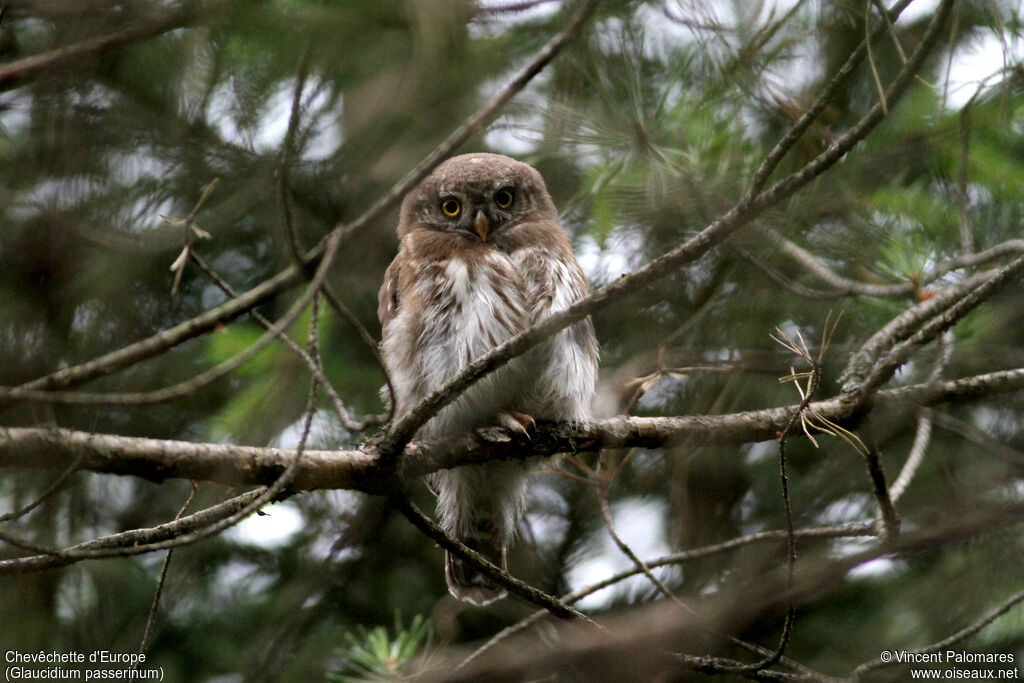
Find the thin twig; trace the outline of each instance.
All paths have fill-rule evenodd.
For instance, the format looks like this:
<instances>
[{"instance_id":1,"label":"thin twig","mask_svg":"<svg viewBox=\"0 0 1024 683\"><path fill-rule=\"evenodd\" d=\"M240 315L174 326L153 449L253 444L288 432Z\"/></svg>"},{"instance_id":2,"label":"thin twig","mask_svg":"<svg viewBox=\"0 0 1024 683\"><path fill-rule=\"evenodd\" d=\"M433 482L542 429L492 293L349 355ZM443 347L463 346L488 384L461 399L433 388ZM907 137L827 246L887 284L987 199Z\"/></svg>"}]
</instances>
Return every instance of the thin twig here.
<instances>
[{"instance_id":1,"label":"thin twig","mask_svg":"<svg viewBox=\"0 0 1024 683\"><path fill-rule=\"evenodd\" d=\"M299 60L299 64L286 133L282 143L281 160L278 166L276 187L279 212L284 240L293 261L300 267L305 267L303 256L305 252L295 228L290 203L288 199L291 164L295 153L295 139L300 119L302 94L308 73L309 48L307 44Z\"/></svg>"},{"instance_id":2,"label":"thin twig","mask_svg":"<svg viewBox=\"0 0 1024 683\"><path fill-rule=\"evenodd\" d=\"M828 291L813 289L797 283L787 277L748 250L735 243L730 243L729 247L735 251L743 258L759 269L771 280L795 294L806 298L823 299L833 299L847 296L846 292L839 290Z\"/></svg>"},{"instance_id":3,"label":"thin twig","mask_svg":"<svg viewBox=\"0 0 1024 683\"><path fill-rule=\"evenodd\" d=\"M898 535L900 528L900 520L894 506L894 502L891 497L879 451L877 446L872 439L869 447L865 456L869 477L872 483L872 490L879 508L882 535L883 539L890 539Z\"/></svg>"},{"instance_id":4,"label":"thin twig","mask_svg":"<svg viewBox=\"0 0 1024 683\"><path fill-rule=\"evenodd\" d=\"M358 318L344 303L337 295L329 282L324 282L322 294L334 311L355 331L371 354L379 370L384 378L385 385L389 399L386 413L375 416L364 417L363 424L368 426L388 423L393 419L396 404L393 383L389 373L381 355L379 342L370 333Z\"/></svg>"},{"instance_id":5,"label":"thin twig","mask_svg":"<svg viewBox=\"0 0 1024 683\"><path fill-rule=\"evenodd\" d=\"M786 572L788 589L792 591L797 557L796 544L796 536L793 519L787 467L786 448L788 436L808 408L820 381L820 366L814 364L807 388L802 397L800 404L778 437L778 456L779 474L785 522L786 540ZM737 673L758 673L777 664L785 653L792 631L795 615L795 605L791 599L787 604L781 635L776 649L756 663L734 667L728 670Z\"/></svg>"},{"instance_id":6,"label":"thin twig","mask_svg":"<svg viewBox=\"0 0 1024 683\"><path fill-rule=\"evenodd\" d=\"M612 476L599 460L594 479L596 492L601 513L607 529L614 542L619 549L646 577L665 597L684 609L689 609L679 598L675 596L661 580L657 578L629 545L625 543L617 532L608 502L608 489Z\"/></svg>"},{"instance_id":7,"label":"thin twig","mask_svg":"<svg viewBox=\"0 0 1024 683\"><path fill-rule=\"evenodd\" d=\"M751 232L767 240L770 244L777 245L782 254L795 261L808 272L829 286L833 291L821 295L835 298L852 295L862 295L878 297L891 297L911 295L914 291L914 284L910 282L887 284L866 283L850 279L837 273L830 268L818 257L768 226L758 223L751 226Z\"/></svg>"},{"instance_id":8,"label":"thin twig","mask_svg":"<svg viewBox=\"0 0 1024 683\"><path fill-rule=\"evenodd\" d=\"M0 541L7 544L23 550L45 556L56 556L60 554L60 550L37 544L5 531L0 531Z\"/></svg>"},{"instance_id":9,"label":"thin twig","mask_svg":"<svg viewBox=\"0 0 1024 683\"><path fill-rule=\"evenodd\" d=\"M171 297L174 298L177 294L190 255L194 254L193 242L195 238L210 239L211 235L196 224L195 220L201 207L210 196L219 182L219 178L215 178L208 185L190 212L184 218L176 219L163 215L159 216L164 222L183 229L183 248L170 267L170 271L174 274L171 290Z\"/></svg>"},{"instance_id":10,"label":"thin twig","mask_svg":"<svg viewBox=\"0 0 1024 683\"><path fill-rule=\"evenodd\" d=\"M753 196L759 192L780 162L824 110L835 95L853 74L867 52L867 42L862 40L812 104L787 131L765 158L753 176L748 192ZM911 4L912 0L900 0L887 14L890 22L895 21L905 8ZM876 27L876 32L883 31L884 27ZM889 100L894 101L890 95Z\"/></svg>"},{"instance_id":11,"label":"thin twig","mask_svg":"<svg viewBox=\"0 0 1024 683\"><path fill-rule=\"evenodd\" d=\"M608 502L608 486L614 478L614 473L603 467L603 461L599 461L598 468L593 477L602 516L610 535L621 552L627 556L634 565L662 594L687 613L697 615L696 611L668 589L664 583L656 577L647 565L620 536L617 531ZM804 674L813 676L817 674L796 662L782 656L782 654L732 636L711 632L712 634L725 639L737 646L764 657L764 661L775 660L797 669L801 669ZM743 670L744 664L736 662L726 662L718 658L691 658L702 660L705 665L717 665L723 667L738 667ZM690 659L690 655L680 655L681 658Z\"/></svg>"},{"instance_id":12,"label":"thin twig","mask_svg":"<svg viewBox=\"0 0 1024 683\"><path fill-rule=\"evenodd\" d=\"M888 108L884 88L876 66L871 45L872 40L871 29L871 0L865 0L864 33L865 31L864 43L866 48L869 65L875 84L882 110L884 115L888 116Z\"/></svg>"},{"instance_id":13,"label":"thin twig","mask_svg":"<svg viewBox=\"0 0 1024 683\"><path fill-rule=\"evenodd\" d=\"M293 304L279 321L275 323L254 342L243 350L213 367L188 379L160 389L137 392L111 392L107 393L50 391L36 391L19 387L11 389L0 389L0 401L21 398L62 403L97 405L149 405L181 399L227 375L251 360L263 350L286 333L287 329L297 320L313 296L314 288L309 286L306 293Z\"/></svg>"},{"instance_id":14,"label":"thin twig","mask_svg":"<svg viewBox=\"0 0 1024 683\"><path fill-rule=\"evenodd\" d=\"M961 255L968 256L974 252L974 239L970 223L968 185L968 166L970 150L971 124L971 110L973 103L973 99L961 109L958 119L959 123L960 151L957 176L957 199L959 211L958 227L960 232L961 244Z\"/></svg>"},{"instance_id":15,"label":"thin twig","mask_svg":"<svg viewBox=\"0 0 1024 683\"><path fill-rule=\"evenodd\" d=\"M782 253L795 261L816 277L831 287L834 291L824 292L809 289L804 295L819 298L835 298L852 295L860 295L889 298L917 294L922 286L929 284L954 271L984 264L1007 255L1024 253L1024 240L1016 239L1004 242L978 253L962 254L933 268L916 279L898 283L884 284L867 283L848 278L833 271L819 258L771 228L758 222L751 226L750 231L765 237L771 244L776 244ZM740 253L750 258L736 246L732 245ZM754 262L765 270L769 267ZM794 284L790 288L803 286Z\"/></svg>"},{"instance_id":16,"label":"thin twig","mask_svg":"<svg viewBox=\"0 0 1024 683\"><path fill-rule=\"evenodd\" d=\"M959 29L960 17L960 6L958 2L950 27L947 44L946 64L944 71L945 75L943 82L942 95L940 110L946 110L948 105L949 87L952 71L952 65L953 57L955 52L954 47L957 33Z\"/></svg>"},{"instance_id":17,"label":"thin twig","mask_svg":"<svg viewBox=\"0 0 1024 683\"><path fill-rule=\"evenodd\" d=\"M299 125L301 110L300 106L304 84L307 77L309 51L307 46L302 55L290 112L288 126L283 144L278 172L277 196L285 242L295 265L309 277L308 264L304 261L305 248L294 225L288 186L297 130ZM333 291L325 280L321 292L335 312L352 327L369 350L384 378L390 400L386 414L366 417L361 421L352 420L340 397L325 376L317 378L326 389L341 423L349 432L361 432L370 427L386 423L392 419L395 404L393 384L380 353L379 343L366 329L358 319Z\"/></svg>"},{"instance_id":18,"label":"thin twig","mask_svg":"<svg viewBox=\"0 0 1024 683\"><path fill-rule=\"evenodd\" d=\"M147 651L158 611L164 586L172 557L175 549L171 547L167 552L162 564L142 639L138 652L142 655ZM175 522L181 518L194 501L198 490L197 482L191 482L190 492L185 502L174 517ZM136 660L132 665L132 669L137 670L140 661Z\"/></svg>"},{"instance_id":19,"label":"thin twig","mask_svg":"<svg viewBox=\"0 0 1024 683\"><path fill-rule=\"evenodd\" d=\"M875 7L885 23L889 33L892 38L895 48L900 58L901 63L905 64L907 61L907 57L895 29L893 21L894 17L890 13L885 7L882 0L870 0Z\"/></svg>"},{"instance_id":20,"label":"thin twig","mask_svg":"<svg viewBox=\"0 0 1024 683\"><path fill-rule=\"evenodd\" d=\"M833 323L830 310L823 326L822 337L817 356L812 355L798 330L796 341L780 329L776 327L777 336L772 338L801 357L811 368L809 372L798 375L793 373L779 381L792 381L801 396L801 401L778 437L778 458L781 489L786 526L787 558L786 572L787 580L787 590L792 591L797 557L796 540L788 478L786 450L788 436L799 420L809 438L813 439L807 430L808 421L804 413L814 413L810 408L811 402L820 385L822 368L821 364L839 322L839 315ZM778 646L756 663L739 665L716 663L713 658L704 658L703 663L720 671L756 676L781 661L789 643L795 618L795 603L790 599L786 606L786 612ZM802 387L799 382L800 376L806 376L806 387Z\"/></svg>"},{"instance_id":21,"label":"thin twig","mask_svg":"<svg viewBox=\"0 0 1024 683\"><path fill-rule=\"evenodd\" d=\"M163 402L181 398L226 375L250 360L284 333L299 317L305 309L317 295L340 248L343 232L334 232L327 240L323 255L307 285L305 292L293 303L279 321L275 323L250 346L219 364L189 379L165 388L151 391L99 394L73 392L70 397L77 403L131 405L141 405ZM26 396L33 392L22 389L29 384L13 389L0 391L0 398ZM197 209L213 187L212 183L197 205ZM232 301L240 301L241 297Z\"/></svg>"},{"instance_id":22,"label":"thin twig","mask_svg":"<svg viewBox=\"0 0 1024 683\"><path fill-rule=\"evenodd\" d=\"M30 513L60 489L71 475L77 471L85 456L84 452L75 457L53 482L31 502L16 510L0 515L0 523L4 523L16 520Z\"/></svg>"},{"instance_id":23,"label":"thin twig","mask_svg":"<svg viewBox=\"0 0 1024 683\"><path fill-rule=\"evenodd\" d=\"M1024 452L1006 445L969 423L946 413L934 410L932 416L935 426L960 436L982 447L992 454L1008 462L1024 467Z\"/></svg>"},{"instance_id":24,"label":"thin twig","mask_svg":"<svg viewBox=\"0 0 1024 683\"><path fill-rule=\"evenodd\" d=\"M924 407L919 410L915 432L915 436L907 458L897 477L890 488L890 496L894 504L898 502L916 474L923 460L931 439L934 411L930 408Z\"/></svg>"},{"instance_id":25,"label":"thin twig","mask_svg":"<svg viewBox=\"0 0 1024 683\"><path fill-rule=\"evenodd\" d=\"M890 489L891 500L895 504L905 491L916 474L923 460L931 439L934 411L928 407L921 407L919 411L914 440L906 461ZM929 382L935 382L940 380L952 357L953 341L951 333L947 332L941 344L941 351L940 356L929 377Z\"/></svg>"}]
</instances>

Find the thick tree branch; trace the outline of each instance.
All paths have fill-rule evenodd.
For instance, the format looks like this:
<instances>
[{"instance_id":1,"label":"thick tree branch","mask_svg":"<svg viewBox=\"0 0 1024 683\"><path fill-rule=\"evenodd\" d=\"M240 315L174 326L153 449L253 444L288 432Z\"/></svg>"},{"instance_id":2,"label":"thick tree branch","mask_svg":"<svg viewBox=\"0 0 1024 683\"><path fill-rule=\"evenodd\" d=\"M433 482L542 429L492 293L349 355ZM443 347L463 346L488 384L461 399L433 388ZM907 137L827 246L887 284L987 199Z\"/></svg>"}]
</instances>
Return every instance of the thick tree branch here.
<instances>
[{"instance_id":1,"label":"thick tree branch","mask_svg":"<svg viewBox=\"0 0 1024 683\"><path fill-rule=\"evenodd\" d=\"M561 424L541 424L529 441L519 439L498 428L481 429L454 439L445 444L410 443L392 465L380 456L379 442L369 441L361 449L346 451L304 451L289 490L349 489L375 493L393 493L396 477L404 480L445 468L491 460L620 447L660 448L669 444L710 445L733 445L775 439L788 423L797 405L730 414L676 417L617 417L577 427ZM294 450L124 437L48 428L15 428L0 431L0 467L63 469L80 457L80 469L113 474L132 475L159 481L170 478L184 478L234 484L269 484L276 481L295 456ZM1024 388L1024 368L953 380L927 383L878 392L874 408L891 411L955 400L967 400ZM838 396L809 405L816 412L834 422L850 418L854 407Z\"/></svg>"},{"instance_id":2,"label":"thick tree branch","mask_svg":"<svg viewBox=\"0 0 1024 683\"><path fill-rule=\"evenodd\" d=\"M929 299L910 308L896 316L877 331L850 357L842 374L845 391L853 392L858 390L880 360L884 358L890 349L912 336L926 322L938 316L971 293L975 289L989 280L993 276L993 272L983 272L971 276L956 284L941 290Z\"/></svg>"},{"instance_id":3,"label":"thick tree branch","mask_svg":"<svg viewBox=\"0 0 1024 683\"><path fill-rule=\"evenodd\" d=\"M1024 256L1022 256L992 274L990 278L945 310L927 322L915 333L895 346L881 360L862 384L859 390L869 392L887 382L903 363L907 362L918 348L930 342L960 321L969 313L1008 284L1016 280L1024 268Z\"/></svg>"}]
</instances>

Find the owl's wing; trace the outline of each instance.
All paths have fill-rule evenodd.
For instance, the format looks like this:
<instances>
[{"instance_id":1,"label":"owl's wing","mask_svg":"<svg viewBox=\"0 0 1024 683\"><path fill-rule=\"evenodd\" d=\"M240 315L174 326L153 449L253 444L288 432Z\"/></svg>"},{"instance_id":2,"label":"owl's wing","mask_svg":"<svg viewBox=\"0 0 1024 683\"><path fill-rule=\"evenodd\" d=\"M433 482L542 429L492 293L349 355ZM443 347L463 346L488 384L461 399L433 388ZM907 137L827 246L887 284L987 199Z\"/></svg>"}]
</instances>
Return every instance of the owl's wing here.
<instances>
[{"instance_id":1,"label":"owl's wing","mask_svg":"<svg viewBox=\"0 0 1024 683\"><path fill-rule=\"evenodd\" d=\"M545 419L570 420L585 420L590 418L590 406L596 384L598 355L598 346L593 325L589 317L562 331L539 349L541 369L537 372L532 394L534 416ZM544 245L524 249L520 265L530 296L532 323L564 309L588 293L585 276L574 256L565 234L557 224L551 223L549 235Z\"/></svg>"},{"instance_id":2,"label":"owl's wing","mask_svg":"<svg viewBox=\"0 0 1024 683\"><path fill-rule=\"evenodd\" d=\"M586 277L570 248L553 252L559 255L547 258L547 268L542 269L547 278L546 287L549 293L539 299L534 310L535 320L539 320L566 308L589 293ZM586 373L595 372L599 353L595 330L589 315L563 332L559 338L565 343L573 345L581 356L577 360L586 366Z\"/></svg>"},{"instance_id":3,"label":"owl's wing","mask_svg":"<svg viewBox=\"0 0 1024 683\"><path fill-rule=\"evenodd\" d=\"M589 290L583 270L575 258L565 234L557 224L551 223L548 231L550 235L549 243L542 247L535 246L524 249L519 260L522 273L527 284L532 318L531 322L536 322L554 313L563 310L577 300L587 295Z\"/></svg>"},{"instance_id":4,"label":"owl's wing","mask_svg":"<svg viewBox=\"0 0 1024 683\"><path fill-rule=\"evenodd\" d=\"M384 277L383 282L378 294L378 316L383 330L398 313L400 304L399 293L399 275L404 259L400 251L399 253L387 268Z\"/></svg>"}]
</instances>

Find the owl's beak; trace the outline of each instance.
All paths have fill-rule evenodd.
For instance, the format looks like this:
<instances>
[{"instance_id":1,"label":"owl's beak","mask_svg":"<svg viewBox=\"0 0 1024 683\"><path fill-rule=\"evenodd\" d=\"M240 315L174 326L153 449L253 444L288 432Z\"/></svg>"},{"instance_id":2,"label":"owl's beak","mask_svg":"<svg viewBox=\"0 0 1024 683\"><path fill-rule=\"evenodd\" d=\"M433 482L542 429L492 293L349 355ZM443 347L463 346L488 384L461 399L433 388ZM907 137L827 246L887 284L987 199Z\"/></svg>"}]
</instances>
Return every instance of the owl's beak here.
<instances>
[{"instance_id":1,"label":"owl's beak","mask_svg":"<svg viewBox=\"0 0 1024 683\"><path fill-rule=\"evenodd\" d=\"M478 211L473 225L474 231L480 236L481 240L486 241L490 227L488 220L482 211Z\"/></svg>"}]
</instances>

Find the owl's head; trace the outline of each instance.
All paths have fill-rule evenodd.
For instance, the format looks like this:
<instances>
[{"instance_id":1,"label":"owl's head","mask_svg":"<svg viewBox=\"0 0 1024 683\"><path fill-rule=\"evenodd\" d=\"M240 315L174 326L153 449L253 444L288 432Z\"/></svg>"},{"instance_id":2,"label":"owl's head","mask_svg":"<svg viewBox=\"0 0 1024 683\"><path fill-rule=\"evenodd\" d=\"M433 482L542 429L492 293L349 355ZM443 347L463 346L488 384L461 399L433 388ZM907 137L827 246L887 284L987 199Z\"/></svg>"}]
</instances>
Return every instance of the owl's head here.
<instances>
[{"instance_id":1,"label":"owl's head","mask_svg":"<svg viewBox=\"0 0 1024 683\"><path fill-rule=\"evenodd\" d=\"M527 222L554 220L556 211L540 174L529 165L502 155L475 153L454 157L442 163L416 188L404 198L398 231L400 237L417 227L452 233L470 239L484 241L496 238L512 227Z\"/></svg>"}]
</instances>

